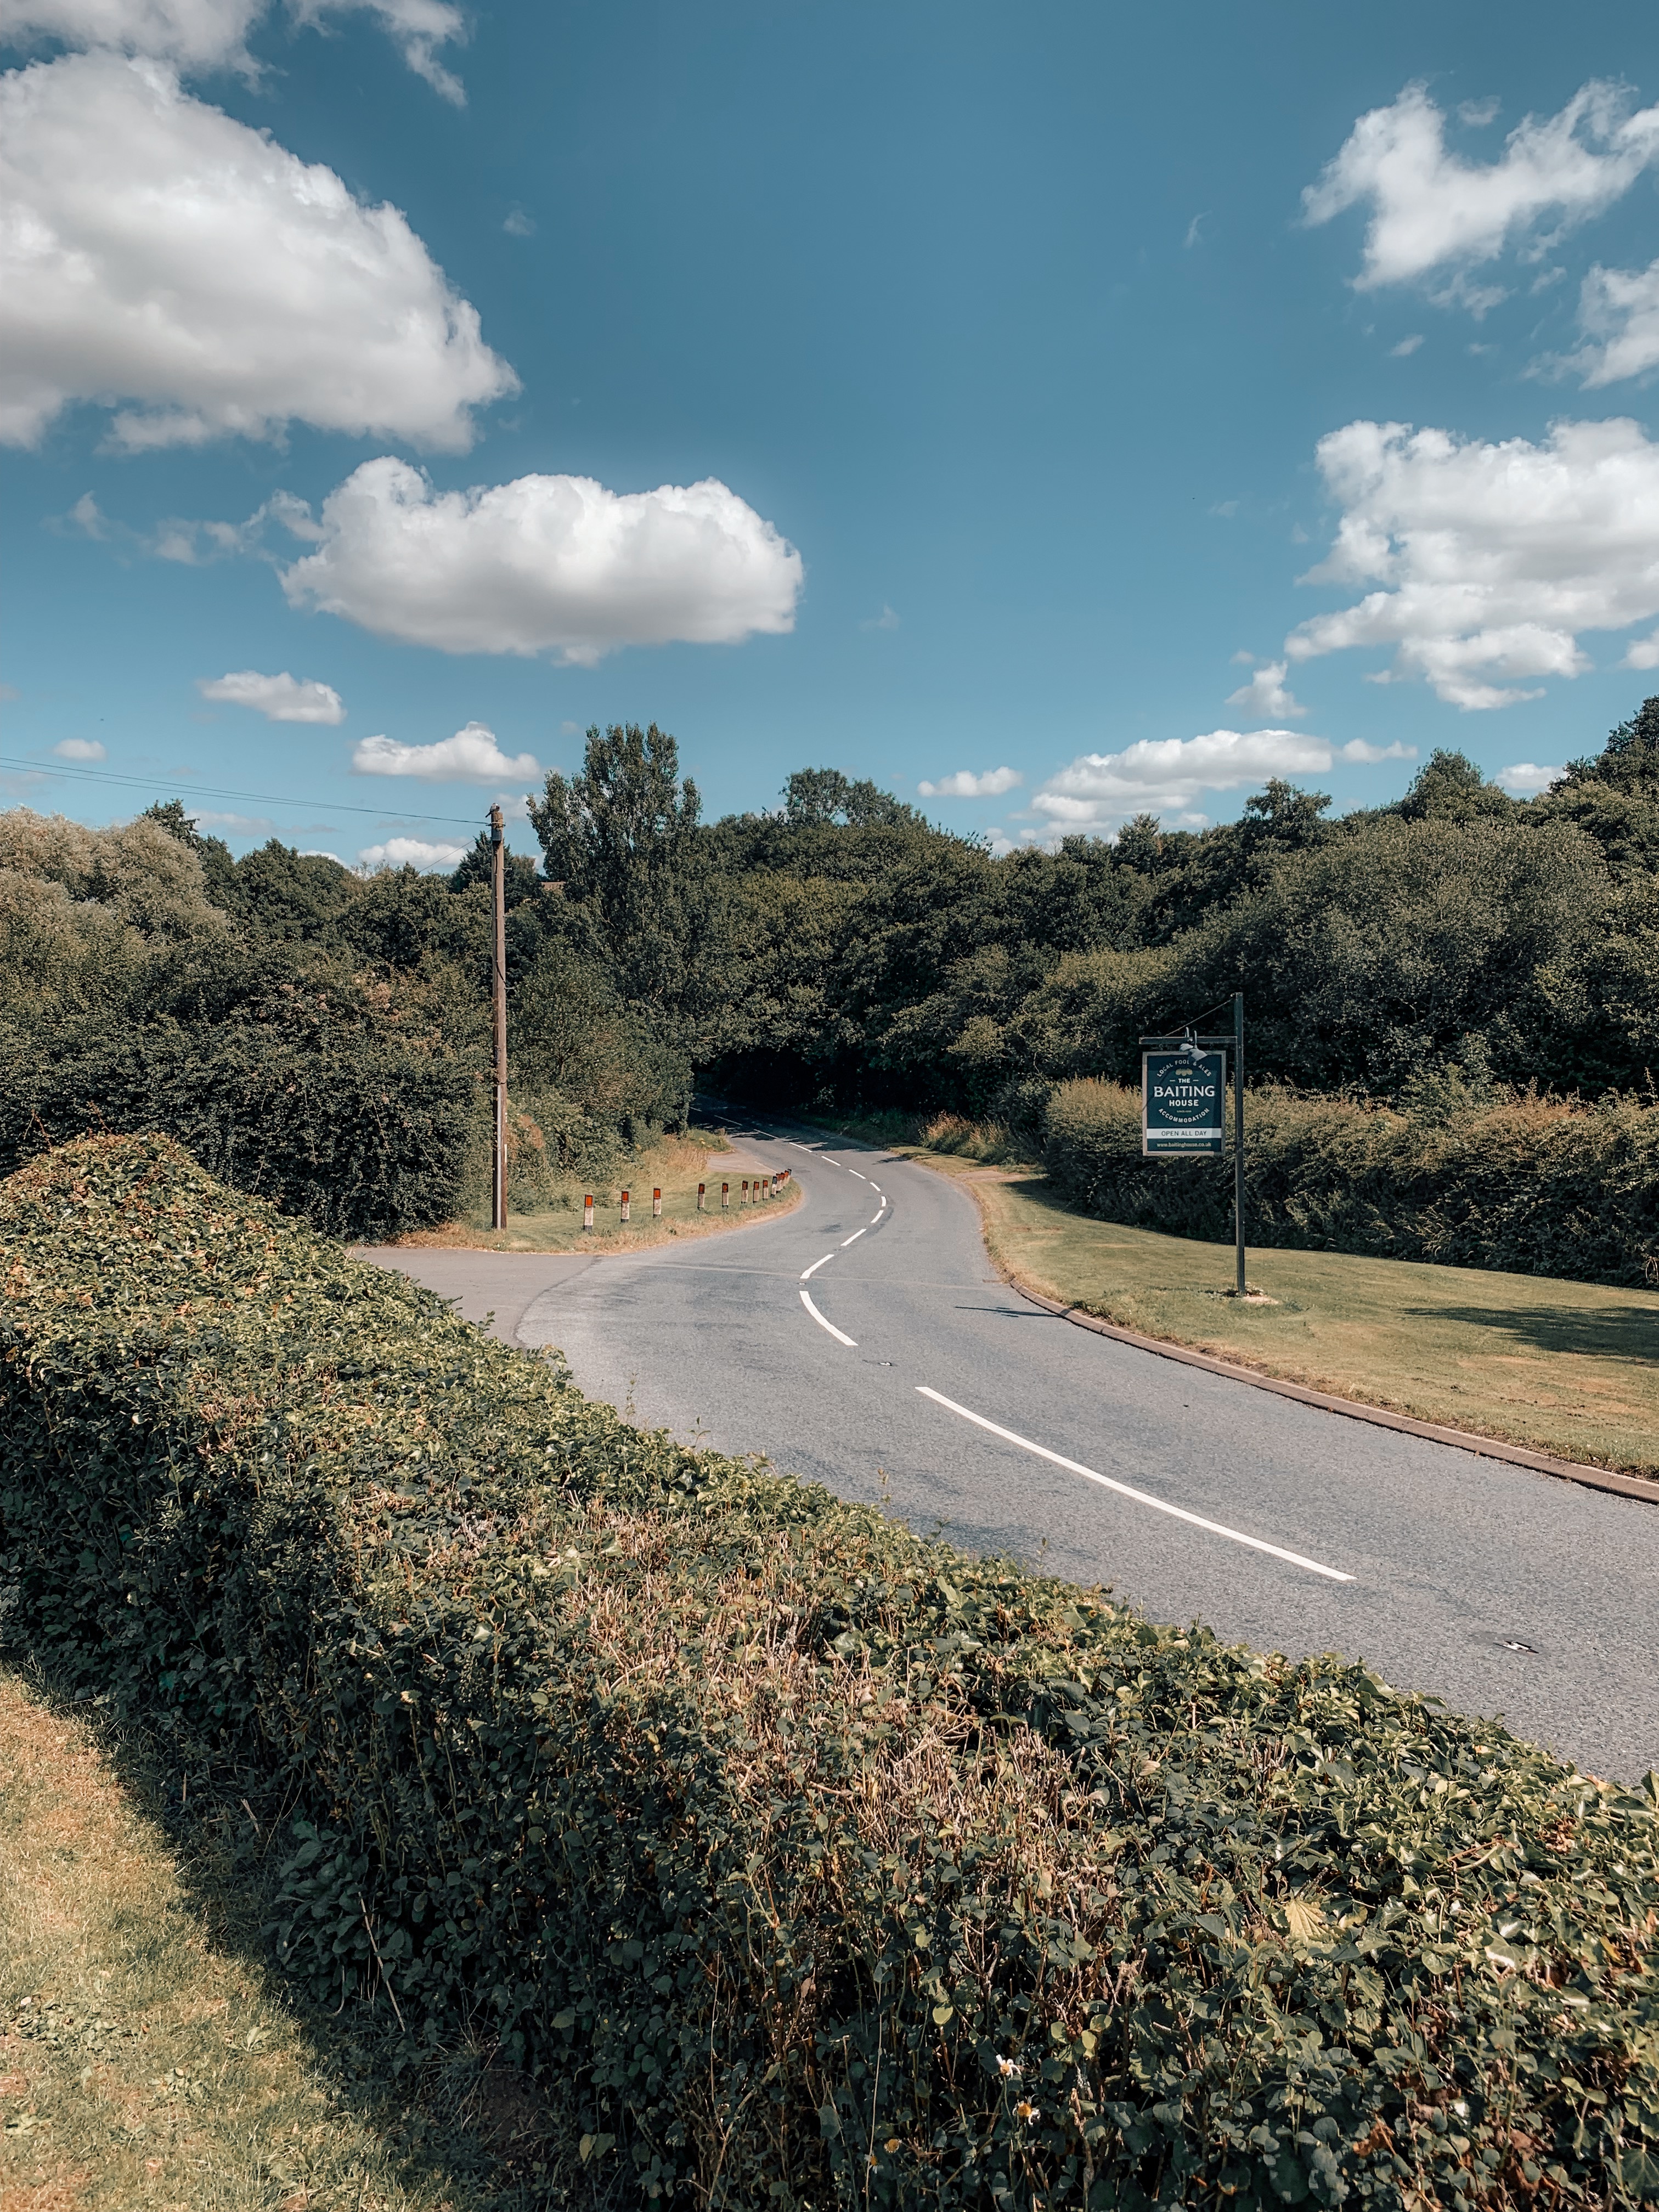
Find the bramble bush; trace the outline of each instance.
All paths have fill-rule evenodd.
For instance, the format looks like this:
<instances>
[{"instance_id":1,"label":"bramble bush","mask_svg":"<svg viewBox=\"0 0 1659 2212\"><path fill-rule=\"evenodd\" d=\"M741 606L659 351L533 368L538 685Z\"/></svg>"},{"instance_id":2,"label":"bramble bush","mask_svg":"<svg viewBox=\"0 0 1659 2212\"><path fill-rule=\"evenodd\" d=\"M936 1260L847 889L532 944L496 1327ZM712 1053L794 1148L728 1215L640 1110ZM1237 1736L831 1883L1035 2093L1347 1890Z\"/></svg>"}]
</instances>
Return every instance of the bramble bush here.
<instances>
[{"instance_id":1,"label":"bramble bush","mask_svg":"<svg viewBox=\"0 0 1659 2212\"><path fill-rule=\"evenodd\" d=\"M1610 1096L1589 1108L1523 1094L1467 1097L1453 1070L1436 1086L1426 1079L1407 1112L1346 1098L1310 1097L1272 1085L1246 1091L1246 1237L1253 1246L1341 1251L1635 1286L1659 1279L1659 1102ZM1086 1078L1056 1085L1044 1115L1043 1158L1057 1191L1084 1211L1113 1221L1222 1243L1232 1239L1232 1158L1144 1159L1139 1091Z\"/></svg>"},{"instance_id":2,"label":"bramble bush","mask_svg":"<svg viewBox=\"0 0 1659 2212\"><path fill-rule=\"evenodd\" d=\"M400 2024L409 2059L467 2036L500 2043L647 2201L734 2208L1324 2205L1634 2208L1659 2193L1659 1779L1632 1790L1576 1773L1491 1723L1462 1720L1340 1658L1258 1657L999 1560L975 1559L756 1463L690 1450L581 1397L560 1364L496 1343L424 1292L212 1180L172 1142L155 1137L86 1139L31 1162L1 1188L0 1558L14 1627L58 1679L160 1732L198 1790L284 1808L295 1836L270 1931L291 1973L332 2007L354 1994Z\"/></svg>"}]
</instances>

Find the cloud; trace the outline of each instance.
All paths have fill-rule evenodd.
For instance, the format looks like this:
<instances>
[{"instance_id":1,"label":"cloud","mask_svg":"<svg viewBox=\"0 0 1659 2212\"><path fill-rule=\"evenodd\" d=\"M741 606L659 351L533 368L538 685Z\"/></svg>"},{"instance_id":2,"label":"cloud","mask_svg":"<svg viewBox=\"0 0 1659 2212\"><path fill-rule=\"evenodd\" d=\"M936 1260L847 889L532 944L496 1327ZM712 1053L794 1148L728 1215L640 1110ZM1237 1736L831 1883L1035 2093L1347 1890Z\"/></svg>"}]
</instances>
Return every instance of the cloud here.
<instances>
[{"instance_id":1,"label":"cloud","mask_svg":"<svg viewBox=\"0 0 1659 2212\"><path fill-rule=\"evenodd\" d=\"M21 46L53 40L75 49L106 48L171 63L187 73L232 69L251 78L260 73L246 45L250 30L268 10L268 0L7 0L4 33L9 43ZM465 37L465 22L459 9L442 0L290 0L291 12L300 22L316 26L325 14L367 9L398 44L408 65L453 102L465 100L459 82L435 60L435 48Z\"/></svg>"},{"instance_id":2,"label":"cloud","mask_svg":"<svg viewBox=\"0 0 1659 2212\"><path fill-rule=\"evenodd\" d=\"M519 389L514 372L483 343L477 311L454 292L398 210L358 202L330 168L301 161L269 138L186 94L167 65L96 52L31 66L0 77L0 191L10 212L0 240L0 441L34 446L62 410L78 399L116 406L110 441L127 453L238 435L272 439L292 420L353 434L386 434L441 450L465 451L474 440L471 410Z\"/></svg>"},{"instance_id":3,"label":"cloud","mask_svg":"<svg viewBox=\"0 0 1659 2212\"><path fill-rule=\"evenodd\" d=\"M106 541L112 534L112 526L99 507L94 495L89 490L76 501L63 519L64 527L75 531L95 541Z\"/></svg>"},{"instance_id":4,"label":"cloud","mask_svg":"<svg viewBox=\"0 0 1659 2212\"><path fill-rule=\"evenodd\" d=\"M522 208L515 206L509 212L503 222L502 228L507 234L518 238L527 239L536 234L537 226L534 221Z\"/></svg>"},{"instance_id":5,"label":"cloud","mask_svg":"<svg viewBox=\"0 0 1659 2212\"><path fill-rule=\"evenodd\" d=\"M1659 665L1659 629L1632 643L1620 665L1632 669L1650 669Z\"/></svg>"},{"instance_id":6,"label":"cloud","mask_svg":"<svg viewBox=\"0 0 1659 2212\"><path fill-rule=\"evenodd\" d=\"M1002 766L980 775L966 770L957 771L936 781L921 781L917 787L920 796L969 799L1000 796L1023 783L1023 775L1008 766Z\"/></svg>"},{"instance_id":7,"label":"cloud","mask_svg":"<svg viewBox=\"0 0 1659 2212\"><path fill-rule=\"evenodd\" d=\"M1279 728L1243 733L1220 729L1187 739L1139 740L1118 753L1082 755L1048 781L1033 798L1032 807L1060 832L1101 831L1139 811L1190 812L1200 792L1232 789L1271 777L1324 773L1334 763L1333 747L1322 738Z\"/></svg>"},{"instance_id":8,"label":"cloud","mask_svg":"<svg viewBox=\"0 0 1659 2212\"><path fill-rule=\"evenodd\" d=\"M860 621L860 629L866 631L896 631L901 625L901 619L890 605L884 604L880 616Z\"/></svg>"},{"instance_id":9,"label":"cloud","mask_svg":"<svg viewBox=\"0 0 1659 2212\"><path fill-rule=\"evenodd\" d=\"M70 737L59 742L52 748L55 757L67 762L91 763L105 761L107 757L106 749L100 741Z\"/></svg>"},{"instance_id":10,"label":"cloud","mask_svg":"<svg viewBox=\"0 0 1659 2212\"><path fill-rule=\"evenodd\" d=\"M1206 210L1197 214L1191 219L1182 241L1184 250L1191 250L1201 242L1201 226L1207 218L1210 211Z\"/></svg>"},{"instance_id":11,"label":"cloud","mask_svg":"<svg viewBox=\"0 0 1659 2212\"><path fill-rule=\"evenodd\" d=\"M465 844L428 841L407 837L392 837L381 843L361 849L357 856L357 866L368 873L383 868L412 867L421 872L453 872L471 848Z\"/></svg>"},{"instance_id":12,"label":"cloud","mask_svg":"<svg viewBox=\"0 0 1659 2212\"><path fill-rule=\"evenodd\" d=\"M1287 664L1283 660L1261 665L1245 684L1227 697L1226 704L1239 707L1250 719L1297 719L1309 711L1296 700L1285 684Z\"/></svg>"},{"instance_id":13,"label":"cloud","mask_svg":"<svg viewBox=\"0 0 1659 2212\"><path fill-rule=\"evenodd\" d=\"M273 721L336 726L345 719L346 710L337 693L331 686L313 679L298 680L286 672L273 676L246 670L228 673L218 679L198 679L198 690L205 699L255 708Z\"/></svg>"},{"instance_id":14,"label":"cloud","mask_svg":"<svg viewBox=\"0 0 1659 2212\"><path fill-rule=\"evenodd\" d=\"M351 764L353 774L414 777L427 781L486 784L538 780L544 771L528 752L512 758L502 754L492 730L475 720L448 738L424 745L401 744L381 734L364 738L355 748Z\"/></svg>"},{"instance_id":15,"label":"cloud","mask_svg":"<svg viewBox=\"0 0 1659 2212\"><path fill-rule=\"evenodd\" d=\"M1659 105L1632 114L1624 91L1607 82L1587 82L1557 115L1540 120L1529 115L1510 134L1500 161L1473 164L1446 150L1444 117L1420 82L1407 86L1394 103L1359 117L1342 149L1303 197L1306 222L1316 226L1362 203L1370 211L1362 269L1353 283L1361 291L1442 274L1439 303L1466 305L1480 314L1505 295L1502 289L1473 285L1468 271L1498 257L1512 243L1522 246L1542 217L1555 217L1554 229L1532 244L1534 256L1544 252L1569 228L1602 210L1624 193L1659 155Z\"/></svg>"},{"instance_id":16,"label":"cloud","mask_svg":"<svg viewBox=\"0 0 1659 2212\"><path fill-rule=\"evenodd\" d=\"M1425 341L1421 333L1413 333L1404 337L1389 349L1391 357L1399 358L1408 357L1419 349Z\"/></svg>"},{"instance_id":17,"label":"cloud","mask_svg":"<svg viewBox=\"0 0 1659 2212\"><path fill-rule=\"evenodd\" d=\"M1349 648L1394 646L1394 664L1371 681L1427 678L1441 698L1465 708L1491 708L1537 694L1516 686L1545 676L1575 677L1590 665L1577 639L1580 629L1618 629L1659 613L1659 449L1631 419L1556 423L1544 442L1460 441L1444 430L1358 421L1321 440L1316 454L1328 490L1344 509L1331 554L1302 581L1380 586L1351 607L1303 623L1285 641L1291 663Z\"/></svg>"},{"instance_id":18,"label":"cloud","mask_svg":"<svg viewBox=\"0 0 1659 2212\"><path fill-rule=\"evenodd\" d=\"M282 573L289 603L337 614L375 633L455 653L551 653L565 663L588 666L623 645L735 642L752 634L790 631L803 579L802 558L769 523L717 480L623 495L581 477L531 475L499 485L440 493L410 464L386 456L362 465L324 502L317 550Z\"/></svg>"},{"instance_id":19,"label":"cloud","mask_svg":"<svg viewBox=\"0 0 1659 2212\"><path fill-rule=\"evenodd\" d=\"M1659 258L1643 270L1619 270L1594 266L1582 283L1578 321L1590 342L1560 365L1578 370L1587 388L1645 374L1659 366Z\"/></svg>"},{"instance_id":20,"label":"cloud","mask_svg":"<svg viewBox=\"0 0 1659 2212\"><path fill-rule=\"evenodd\" d=\"M466 22L460 9L443 0L289 0L298 21L313 25L332 10L363 9L374 16L398 49L407 66L453 106L465 106L465 95L459 80L436 59L436 50L444 45L465 40Z\"/></svg>"},{"instance_id":21,"label":"cloud","mask_svg":"<svg viewBox=\"0 0 1659 2212\"><path fill-rule=\"evenodd\" d=\"M1379 747L1363 740L1353 739L1337 749L1335 757L1354 763L1374 764L1385 761L1416 759L1418 749L1398 741Z\"/></svg>"},{"instance_id":22,"label":"cloud","mask_svg":"<svg viewBox=\"0 0 1659 2212\"><path fill-rule=\"evenodd\" d=\"M1559 767L1538 765L1531 763L1519 763L1498 770L1496 781L1514 796L1525 797L1534 795L1547 788L1565 774L1565 769Z\"/></svg>"}]
</instances>

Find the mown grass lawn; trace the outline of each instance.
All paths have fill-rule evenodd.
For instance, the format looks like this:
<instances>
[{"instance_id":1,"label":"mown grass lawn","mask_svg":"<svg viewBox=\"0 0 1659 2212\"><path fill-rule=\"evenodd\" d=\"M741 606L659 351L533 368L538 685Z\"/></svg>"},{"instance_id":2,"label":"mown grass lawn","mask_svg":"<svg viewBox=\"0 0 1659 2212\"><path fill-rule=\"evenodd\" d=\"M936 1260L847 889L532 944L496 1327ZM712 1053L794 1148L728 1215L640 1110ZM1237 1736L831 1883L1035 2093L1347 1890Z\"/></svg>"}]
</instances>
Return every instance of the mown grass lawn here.
<instances>
[{"instance_id":1,"label":"mown grass lawn","mask_svg":"<svg viewBox=\"0 0 1659 2212\"><path fill-rule=\"evenodd\" d=\"M1563 1457L1659 1478L1659 1294L1546 1278L1337 1254L1255 1249L1249 1254L1249 1281L1278 1303L1242 1306L1224 1294L1234 1283L1234 1249L1084 1218L1061 1203L1039 1174L1002 1179L967 1159L902 1149L969 1181L981 1206L992 1257L1018 1283L1123 1326L1249 1364L1268 1373L1433 1421L1522 1443Z\"/></svg>"}]
</instances>

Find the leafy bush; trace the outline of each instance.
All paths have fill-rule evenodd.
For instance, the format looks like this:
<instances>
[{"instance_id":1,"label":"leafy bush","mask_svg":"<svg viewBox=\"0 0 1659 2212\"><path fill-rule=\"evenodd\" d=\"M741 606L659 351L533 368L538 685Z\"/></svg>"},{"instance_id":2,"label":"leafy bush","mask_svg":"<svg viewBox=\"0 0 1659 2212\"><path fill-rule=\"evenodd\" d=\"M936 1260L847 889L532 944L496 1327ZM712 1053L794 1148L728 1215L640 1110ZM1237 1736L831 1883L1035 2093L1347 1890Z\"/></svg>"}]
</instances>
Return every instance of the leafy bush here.
<instances>
[{"instance_id":1,"label":"leafy bush","mask_svg":"<svg viewBox=\"0 0 1659 2212\"><path fill-rule=\"evenodd\" d=\"M410 2055L465 2033L500 2040L651 2199L724 2208L1198 2203L1634 2207L1659 2190L1656 1780L1634 1793L1572 1772L1492 1724L1464 1723L1340 1660L1259 1658L1000 1562L973 1559L754 1463L690 1451L580 1398L559 1365L495 1343L427 1295L211 1181L171 1143L88 1139L30 1164L0 1190L9 1271L0 1338L0 1559L20 1629L59 1677L161 1730L196 1782L292 1814L295 1844L271 1918L277 1949L316 1996L395 2005Z\"/></svg>"},{"instance_id":2,"label":"leafy bush","mask_svg":"<svg viewBox=\"0 0 1659 2212\"><path fill-rule=\"evenodd\" d=\"M1425 1073L1407 1092L1408 1112L1267 1086L1246 1092L1246 1237L1255 1246L1346 1251L1638 1286L1659 1278L1659 1103L1610 1097L1589 1109L1526 1095L1472 1096L1454 1070L1438 1078ZM1138 1091L1085 1079L1057 1085L1047 1110L1045 1159L1058 1190L1076 1206L1107 1219L1214 1242L1232 1239L1232 1159L1143 1159Z\"/></svg>"},{"instance_id":3,"label":"leafy bush","mask_svg":"<svg viewBox=\"0 0 1659 2212\"><path fill-rule=\"evenodd\" d=\"M163 1131L180 1140L216 1174L340 1237L380 1238L452 1218L460 1201L473 1129L488 1113L472 1067L431 1037L410 1037L395 1020L334 1005L329 996L287 988L240 1019L212 1024L156 1022L128 1030L87 1023L49 1042L0 1030L0 1171L9 1171L47 1145L87 1131Z\"/></svg>"}]
</instances>

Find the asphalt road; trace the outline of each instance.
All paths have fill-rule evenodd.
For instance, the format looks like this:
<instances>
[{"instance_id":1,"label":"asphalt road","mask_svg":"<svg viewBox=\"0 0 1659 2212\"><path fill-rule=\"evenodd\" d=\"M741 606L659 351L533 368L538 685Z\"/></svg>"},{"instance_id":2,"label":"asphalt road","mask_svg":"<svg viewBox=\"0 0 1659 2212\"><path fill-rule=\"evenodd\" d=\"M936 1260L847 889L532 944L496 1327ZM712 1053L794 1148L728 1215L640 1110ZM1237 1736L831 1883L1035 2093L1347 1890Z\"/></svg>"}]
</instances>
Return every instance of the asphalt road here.
<instances>
[{"instance_id":1,"label":"asphalt road","mask_svg":"<svg viewBox=\"0 0 1659 2212\"><path fill-rule=\"evenodd\" d=\"M1007 1553L1085 1585L1104 1583L1158 1619L1206 1621L1226 1639L1296 1655L1337 1649L1465 1712L1494 1715L1593 1772L1633 1782L1659 1755L1659 1509L1334 1415L1088 1334L1033 1306L994 1276L970 1197L935 1174L860 1147L745 1127L744 1148L795 1170L805 1202L789 1214L725 1237L616 1260L398 1249L372 1255L416 1275L526 1346L560 1346L580 1387L647 1423L732 1453L759 1452L850 1498L884 1502L914 1527L978 1551Z\"/></svg>"}]
</instances>

